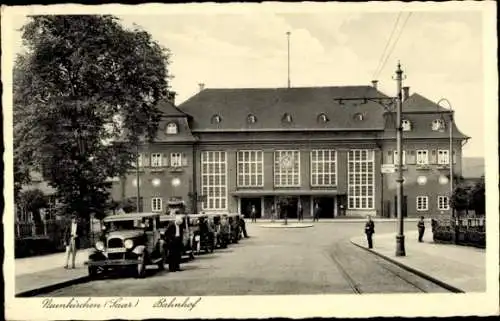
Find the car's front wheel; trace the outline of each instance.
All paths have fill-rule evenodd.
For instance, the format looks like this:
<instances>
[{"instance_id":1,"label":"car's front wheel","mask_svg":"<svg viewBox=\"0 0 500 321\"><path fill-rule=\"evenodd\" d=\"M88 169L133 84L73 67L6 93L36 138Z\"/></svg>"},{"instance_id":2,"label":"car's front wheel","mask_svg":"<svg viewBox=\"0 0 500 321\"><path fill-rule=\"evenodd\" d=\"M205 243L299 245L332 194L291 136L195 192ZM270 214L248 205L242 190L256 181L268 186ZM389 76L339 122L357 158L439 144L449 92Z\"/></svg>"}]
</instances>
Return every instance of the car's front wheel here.
<instances>
[{"instance_id":1,"label":"car's front wheel","mask_svg":"<svg viewBox=\"0 0 500 321\"><path fill-rule=\"evenodd\" d=\"M144 278L146 273L146 263L145 256L144 254L139 257L139 262L136 267L136 276L139 278Z\"/></svg>"},{"instance_id":2,"label":"car's front wheel","mask_svg":"<svg viewBox=\"0 0 500 321\"><path fill-rule=\"evenodd\" d=\"M95 266L89 266L88 269L88 274L90 279L94 279L97 278L98 274L98 268Z\"/></svg>"}]
</instances>

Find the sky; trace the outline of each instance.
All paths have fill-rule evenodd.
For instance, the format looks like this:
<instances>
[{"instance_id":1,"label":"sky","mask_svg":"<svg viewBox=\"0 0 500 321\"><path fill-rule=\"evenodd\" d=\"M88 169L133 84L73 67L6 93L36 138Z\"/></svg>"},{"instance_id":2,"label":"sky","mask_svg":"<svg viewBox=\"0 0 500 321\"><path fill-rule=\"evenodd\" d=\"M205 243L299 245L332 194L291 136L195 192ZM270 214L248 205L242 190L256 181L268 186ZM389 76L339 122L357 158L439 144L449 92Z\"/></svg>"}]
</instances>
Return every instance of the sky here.
<instances>
[{"instance_id":1,"label":"sky","mask_svg":"<svg viewBox=\"0 0 500 321\"><path fill-rule=\"evenodd\" d=\"M402 85L410 87L410 93L418 93L436 102L442 98L448 99L456 113L455 119L460 130L472 138L464 147L464 157L484 157L484 119L486 107L484 101L482 16L480 11L413 11L404 25L410 11L375 12L349 11L334 12L321 10L298 12L264 10L258 14L249 12L210 14L198 12L149 14L116 14L127 28L135 24L151 33L154 39L172 52L170 71L174 77L171 82L172 90L177 92L177 103L181 103L198 92L198 83L204 83L206 88L287 87L287 31L291 32L290 47L291 87L318 86L370 85L375 76L391 32L399 15L400 19L393 38L388 47L390 54L377 77L380 90L389 95L396 95L396 82L392 79L399 59L406 78ZM14 50L22 50L20 33L16 31L14 41ZM14 28L18 29L27 20L15 19Z\"/></svg>"}]
</instances>

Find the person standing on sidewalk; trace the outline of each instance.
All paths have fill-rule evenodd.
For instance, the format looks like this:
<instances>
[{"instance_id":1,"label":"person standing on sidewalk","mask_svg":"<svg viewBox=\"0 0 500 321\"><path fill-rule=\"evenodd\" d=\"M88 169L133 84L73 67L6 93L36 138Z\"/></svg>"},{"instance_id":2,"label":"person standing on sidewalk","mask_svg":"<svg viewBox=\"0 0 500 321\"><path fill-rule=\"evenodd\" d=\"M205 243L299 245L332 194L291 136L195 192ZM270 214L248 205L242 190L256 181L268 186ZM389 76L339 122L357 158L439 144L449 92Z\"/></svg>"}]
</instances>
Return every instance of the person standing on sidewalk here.
<instances>
[{"instance_id":1,"label":"person standing on sidewalk","mask_svg":"<svg viewBox=\"0 0 500 321\"><path fill-rule=\"evenodd\" d=\"M79 244L79 228L77 220L77 216L74 212L71 217L71 221L65 229L64 238L66 250L66 263L64 268L69 269L69 263L70 257L71 255L72 268L75 269L75 264L76 254Z\"/></svg>"},{"instance_id":2,"label":"person standing on sidewalk","mask_svg":"<svg viewBox=\"0 0 500 321\"><path fill-rule=\"evenodd\" d=\"M424 234L425 230L425 226L424 217L422 216L421 215L420 219L417 224L418 232L418 242L422 242L423 240L422 241Z\"/></svg>"},{"instance_id":3,"label":"person standing on sidewalk","mask_svg":"<svg viewBox=\"0 0 500 321\"><path fill-rule=\"evenodd\" d=\"M251 210L251 220L252 222L256 222L256 209L255 205L252 205Z\"/></svg>"},{"instance_id":4,"label":"person standing on sidewalk","mask_svg":"<svg viewBox=\"0 0 500 321\"><path fill-rule=\"evenodd\" d=\"M367 220L368 220L365 225L365 233L367 237L368 244L368 248L373 248L373 241L372 237L375 232L374 226L374 222L372 221L371 216L367 216Z\"/></svg>"},{"instance_id":5,"label":"person standing on sidewalk","mask_svg":"<svg viewBox=\"0 0 500 321\"><path fill-rule=\"evenodd\" d=\"M316 221L320 222L319 221L319 217L320 211L319 205L316 201L313 214L313 222Z\"/></svg>"},{"instance_id":6,"label":"person standing on sidewalk","mask_svg":"<svg viewBox=\"0 0 500 321\"><path fill-rule=\"evenodd\" d=\"M297 207L298 217L298 222L303 221L303 209L302 204L300 200L301 199L299 199Z\"/></svg>"}]
</instances>

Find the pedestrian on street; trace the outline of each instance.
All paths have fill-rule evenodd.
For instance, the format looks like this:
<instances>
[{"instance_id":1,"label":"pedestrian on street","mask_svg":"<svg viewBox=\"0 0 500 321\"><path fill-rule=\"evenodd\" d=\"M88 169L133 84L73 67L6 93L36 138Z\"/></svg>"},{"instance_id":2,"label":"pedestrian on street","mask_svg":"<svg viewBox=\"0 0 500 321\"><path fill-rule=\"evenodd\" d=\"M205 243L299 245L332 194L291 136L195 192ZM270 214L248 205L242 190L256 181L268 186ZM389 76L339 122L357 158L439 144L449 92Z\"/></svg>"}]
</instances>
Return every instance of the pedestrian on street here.
<instances>
[{"instance_id":1,"label":"pedestrian on street","mask_svg":"<svg viewBox=\"0 0 500 321\"><path fill-rule=\"evenodd\" d=\"M421 215L420 219L417 224L418 232L418 242L422 242L423 240L422 241L424 234L425 230L425 226L424 217L422 216Z\"/></svg>"},{"instance_id":2,"label":"pedestrian on street","mask_svg":"<svg viewBox=\"0 0 500 321\"><path fill-rule=\"evenodd\" d=\"M367 216L367 221L365 225L365 233L367 237L368 244L368 248L373 248L373 241L372 237L375 232L374 226L374 222L372 221L371 216Z\"/></svg>"},{"instance_id":3,"label":"pedestrian on street","mask_svg":"<svg viewBox=\"0 0 500 321\"><path fill-rule=\"evenodd\" d=\"M256 222L256 209L255 205L252 205L251 210L251 218L252 222Z\"/></svg>"},{"instance_id":4,"label":"pedestrian on street","mask_svg":"<svg viewBox=\"0 0 500 321\"><path fill-rule=\"evenodd\" d=\"M298 222L303 221L303 209L301 201L299 200L297 209L298 213Z\"/></svg>"},{"instance_id":5,"label":"pedestrian on street","mask_svg":"<svg viewBox=\"0 0 500 321\"><path fill-rule=\"evenodd\" d=\"M169 244L168 245L169 252L168 257L169 270L172 272L180 271L180 266L182 254L183 242L183 230L182 226L183 220L181 216L176 216L176 220L175 220L174 224L169 225L168 232L167 232Z\"/></svg>"},{"instance_id":6,"label":"pedestrian on street","mask_svg":"<svg viewBox=\"0 0 500 321\"><path fill-rule=\"evenodd\" d=\"M316 201L313 214L313 222L316 221L320 222L319 221L319 217L320 211L319 205Z\"/></svg>"},{"instance_id":7,"label":"pedestrian on street","mask_svg":"<svg viewBox=\"0 0 500 321\"><path fill-rule=\"evenodd\" d=\"M239 219L240 227L244 237L247 238L248 238L248 235L246 229L246 223L244 219L244 217L240 217Z\"/></svg>"},{"instance_id":8,"label":"pedestrian on street","mask_svg":"<svg viewBox=\"0 0 500 321\"><path fill-rule=\"evenodd\" d=\"M70 223L66 226L64 234L64 239L66 250L66 263L64 267L65 269L69 269L69 264L70 256L72 264L70 268L75 268L76 253L79 246L79 227L76 213L73 213L71 217Z\"/></svg>"}]
</instances>

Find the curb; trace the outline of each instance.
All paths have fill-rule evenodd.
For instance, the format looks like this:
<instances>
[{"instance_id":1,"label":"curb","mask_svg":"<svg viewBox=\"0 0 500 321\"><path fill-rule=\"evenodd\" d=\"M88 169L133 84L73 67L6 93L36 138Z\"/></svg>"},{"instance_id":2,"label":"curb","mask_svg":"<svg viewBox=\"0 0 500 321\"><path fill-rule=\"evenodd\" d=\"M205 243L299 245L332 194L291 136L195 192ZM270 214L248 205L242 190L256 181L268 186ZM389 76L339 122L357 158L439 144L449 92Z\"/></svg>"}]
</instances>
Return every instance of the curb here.
<instances>
[{"instance_id":1,"label":"curb","mask_svg":"<svg viewBox=\"0 0 500 321\"><path fill-rule=\"evenodd\" d=\"M78 277L73 279L53 284L30 290L20 292L15 294L15 297L31 297L50 292L66 287L73 285L84 283L90 280L87 274L84 276Z\"/></svg>"},{"instance_id":2,"label":"curb","mask_svg":"<svg viewBox=\"0 0 500 321\"><path fill-rule=\"evenodd\" d=\"M466 293L462 290L444 282L433 277L425 273L395 260L375 251L369 249L357 243L352 240L349 241L356 246L367 251L368 252L376 255L396 265L405 270L434 283L443 288L451 292L456 293Z\"/></svg>"}]
</instances>

